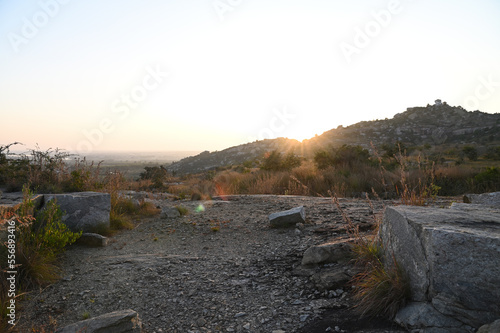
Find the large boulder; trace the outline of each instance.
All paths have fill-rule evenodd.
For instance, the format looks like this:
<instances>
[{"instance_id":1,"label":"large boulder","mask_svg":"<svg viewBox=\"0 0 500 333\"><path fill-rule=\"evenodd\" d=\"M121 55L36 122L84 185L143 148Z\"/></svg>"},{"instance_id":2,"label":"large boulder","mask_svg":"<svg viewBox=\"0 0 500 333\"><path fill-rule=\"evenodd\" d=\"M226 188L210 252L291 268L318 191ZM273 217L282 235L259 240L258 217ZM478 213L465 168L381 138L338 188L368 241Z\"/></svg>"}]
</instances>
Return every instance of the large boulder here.
<instances>
[{"instance_id":1,"label":"large boulder","mask_svg":"<svg viewBox=\"0 0 500 333\"><path fill-rule=\"evenodd\" d=\"M435 327L437 317L442 324L444 316L461 323L461 327L452 327L455 332L467 332L471 328L477 328L500 317L500 263L500 215L495 212L482 209L443 209L409 206L387 207L380 230L380 235L386 250L386 255L395 257L408 274L412 292L412 301L421 303L417 308L426 315L420 315L418 320L405 323L410 329L424 329L427 333L437 329L449 330L451 327ZM399 318L405 317L400 313ZM434 311L433 315L428 314Z\"/></svg>"},{"instance_id":2,"label":"large boulder","mask_svg":"<svg viewBox=\"0 0 500 333\"><path fill-rule=\"evenodd\" d=\"M270 226L274 228L281 228L294 227L298 223L305 223L305 211L303 206L299 206L288 210L270 214L269 216Z\"/></svg>"},{"instance_id":3,"label":"large boulder","mask_svg":"<svg viewBox=\"0 0 500 333\"><path fill-rule=\"evenodd\" d=\"M111 203L110 194L106 193L92 192L75 192L77 193L54 194L45 194L45 205L52 200L55 200L63 212L62 220L68 227L71 231L76 232L83 230L83 232L93 232L102 228L109 228L110 224L110 217Z\"/></svg>"},{"instance_id":4,"label":"large boulder","mask_svg":"<svg viewBox=\"0 0 500 333\"><path fill-rule=\"evenodd\" d=\"M129 310L116 311L93 318L78 322L57 330L56 333L142 333L142 325L137 313L134 311L129 309Z\"/></svg>"}]
</instances>

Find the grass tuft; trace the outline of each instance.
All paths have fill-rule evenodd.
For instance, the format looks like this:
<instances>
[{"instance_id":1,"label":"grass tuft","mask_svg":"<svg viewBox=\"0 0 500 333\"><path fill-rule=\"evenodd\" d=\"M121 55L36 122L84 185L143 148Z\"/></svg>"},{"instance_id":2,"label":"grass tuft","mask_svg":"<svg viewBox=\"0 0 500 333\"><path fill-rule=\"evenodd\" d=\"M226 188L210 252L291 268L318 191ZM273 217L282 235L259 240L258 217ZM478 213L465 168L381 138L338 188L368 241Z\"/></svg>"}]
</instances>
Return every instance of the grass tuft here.
<instances>
[{"instance_id":1,"label":"grass tuft","mask_svg":"<svg viewBox=\"0 0 500 333\"><path fill-rule=\"evenodd\" d=\"M365 262L364 271L353 278L352 283L355 287L354 299L357 303L354 309L362 316L367 316L371 317L382 316L387 317L392 319L401 308L404 307L411 296L411 292L409 284L409 280L402 268L393 256L391 265L385 265L379 260L374 260Z\"/></svg>"}]
</instances>

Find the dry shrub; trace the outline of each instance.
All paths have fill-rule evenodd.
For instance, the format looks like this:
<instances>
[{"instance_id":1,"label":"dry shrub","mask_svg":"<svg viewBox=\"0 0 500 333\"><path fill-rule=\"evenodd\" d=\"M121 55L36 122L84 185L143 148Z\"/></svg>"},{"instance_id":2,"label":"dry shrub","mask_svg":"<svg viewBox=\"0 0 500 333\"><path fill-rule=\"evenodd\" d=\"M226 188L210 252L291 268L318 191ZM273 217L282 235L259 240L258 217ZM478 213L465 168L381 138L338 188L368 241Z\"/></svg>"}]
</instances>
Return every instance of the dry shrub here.
<instances>
[{"instance_id":1,"label":"dry shrub","mask_svg":"<svg viewBox=\"0 0 500 333\"><path fill-rule=\"evenodd\" d=\"M440 188L440 187L434 184L435 175L434 162L430 163L427 161L422 161L420 155L414 160L404 155L401 152L396 158L400 165L400 181L398 185L396 185L396 190L400 197L403 204L406 205L410 205L423 206L435 199ZM408 170L411 164L416 164L417 168L414 168L409 171Z\"/></svg>"}]
</instances>

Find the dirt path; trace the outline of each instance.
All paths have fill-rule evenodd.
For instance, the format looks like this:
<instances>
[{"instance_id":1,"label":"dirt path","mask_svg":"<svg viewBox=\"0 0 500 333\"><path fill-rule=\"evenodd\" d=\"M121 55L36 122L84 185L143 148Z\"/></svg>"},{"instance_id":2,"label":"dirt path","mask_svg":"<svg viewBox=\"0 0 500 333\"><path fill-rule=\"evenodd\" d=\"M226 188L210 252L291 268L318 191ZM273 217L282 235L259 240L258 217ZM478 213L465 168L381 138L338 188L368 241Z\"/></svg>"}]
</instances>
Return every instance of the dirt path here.
<instances>
[{"instance_id":1,"label":"dirt path","mask_svg":"<svg viewBox=\"0 0 500 333\"><path fill-rule=\"evenodd\" d=\"M386 332L398 330L385 321L362 321L349 310L351 296L348 286L336 291L319 291L309 275L299 268L303 253L310 246L334 239L346 238L344 221L330 199L287 196L231 196L227 198L208 202L183 202L161 201L160 206L184 205L189 208L191 214L175 219L154 218L140 221L134 230L121 232L111 239L111 244L104 248L70 247L63 259L64 278L40 292L32 292L23 303L19 332L26 332L32 327L49 331L56 326L61 327L89 316L94 317L108 312L130 308L138 312L143 324L144 332L280 332L325 332L325 330L351 332ZM304 205L308 223L297 229L269 229L268 214ZM369 206L364 200L341 200L342 205L358 224L368 226L372 220Z\"/></svg>"}]
</instances>

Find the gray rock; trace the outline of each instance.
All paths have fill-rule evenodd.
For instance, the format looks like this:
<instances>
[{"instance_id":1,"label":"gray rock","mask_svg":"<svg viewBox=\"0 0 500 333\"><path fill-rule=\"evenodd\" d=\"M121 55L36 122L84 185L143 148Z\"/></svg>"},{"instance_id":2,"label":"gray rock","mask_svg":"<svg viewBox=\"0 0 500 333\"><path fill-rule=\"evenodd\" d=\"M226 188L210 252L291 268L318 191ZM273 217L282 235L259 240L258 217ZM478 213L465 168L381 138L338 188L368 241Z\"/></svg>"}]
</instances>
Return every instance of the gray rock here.
<instances>
[{"instance_id":1,"label":"gray rock","mask_svg":"<svg viewBox=\"0 0 500 333\"><path fill-rule=\"evenodd\" d=\"M450 207L450 209L462 211L467 212L474 212L480 210L481 210L483 214L488 213L493 214L493 216L498 215L500 214L500 206L498 207L491 206L478 204L462 203L458 203L454 202Z\"/></svg>"},{"instance_id":2,"label":"gray rock","mask_svg":"<svg viewBox=\"0 0 500 333\"><path fill-rule=\"evenodd\" d=\"M468 203L485 205L497 207L500 207L500 192L491 192L493 193L475 194L466 194L463 199L464 203Z\"/></svg>"},{"instance_id":3,"label":"gray rock","mask_svg":"<svg viewBox=\"0 0 500 333\"><path fill-rule=\"evenodd\" d=\"M500 215L482 210L467 211L452 209L438 209L421 207L399 206L400 207L387 207L380 230L380 235L389 256L393 254L409 276L413 301L430 303L440 313L465 325L477 328L500 317L500 291L498 287L500 283ZM429 322L420 322L418 328L432 327L434 321L429 318Z\"/></svg>"},{"instance_id":4,"label":"gray rock","mask_svg":"<svg viewBox=\"0 0 500 333\"><path fill-rule=\"evenodd\" d=\"M345 270L343 266L321 271L315 274L311 277L311 281L313 282L317 289L321 291L330 290L334 290L343 287L350 281L351 277Z\"/></svg>"},{"instance_id":5,"label":"gray rock","mask_svg":"<svg viewBox=\"0 0 500 333\"><path fill-rule=\"evenodd\" d=\"M305 223L305 210L303 206L299 206L288 210L270 214L269 217L271 227L276 228L281 228L294 227L298 223Z\"/></svg>"},{"instance_id":6,"label":"gray rock","mask_svg":"<svg viewBox=\"0 0 500 333\"><path fill-rule=\"evenodd\" d=\"M57 330L56 333L124 333L142 333L142 325L137 313L134 311L129 309L129 310L116 311L93 318L78 322Z\"/></svg>"},{"instance_id":7,"label":"gray rock","mask_svg":"<svg viewBox=\"0 0 500 333\"><path fill-rule=\"evenodd\" d=\"M3 193L0 199L0 209L17 210L20 206L23 201L23 192L11 192L9 193ZM30 198L33 203L35 211L40 209L43 204L44 200L44 194L35 194Z\"/></svg>"},{"instance_id":8,"label":"gray rock","mask_svg":"<svg viewBox=\"0 0 500 333\"><path fill-rule=\"evenodd\" d=\"M398 312L394 320L398 324L409 329L427 327L426 332L440 332L445 333L456 332L460 333L465 331L462 328L463 324L457 320L446 316L437 311L429 302L414 302L409 304L404 308Z\"/></svg>"},{"instance_id":9,"label":"gray rock","mask_svg":"<svg viewBox=\"0 0 500 333\"><path fill-rule=\"evenodd\" d=\"M349 261L352 257L352 246L351 240L342 240L334 242L313 246L306 250L303 256L302 261L302 265L312 265L332 263Z\"/></svg>"},{"instance_id":10,"label":"gray rock","mask_svg":"<svg viewBox=\"0 0 500 333\"><path fill-rule=\"evenodd\" d=\"M176 218L181 216L181 215L179 211L176 207L164 207L161 212L161 218L167 219L170 218Z\"/></svg>"},{"instance_id":11,"label":"gray rock","mask_svg":"<svg viewBox=\"0 0 500 333\"><path fill-rule=\"evenodd\" d=\"M62 220L68 227L71 231L76 232L80 231L87 232L93 232L102 228L109 228L110 224L110 215L111 205L110 194L106 193L92 192L75 192L77 193L55 194L45 194L45 205L52 200L55 200L63 212Z\"/></svg>"},{"instance_id":12,"label":"gray rock","mask_svg":"<svg viewBox=\"0 0 500 333\"><path fill-rule=\"evenodd\" d=\"M481 326L478 330L477 333L496 333L500 332L500 319L493 322L493 323Z\"/></svg>"},{"instance_id":13,"label":"gray rock","mask_svg":"<svg viewBox=\"0 0 500 333\"><path fill-rule=\"evenodd\" d=\"M104 247L108 245L108 238L99 234L93 233L83 233L79 239L77 240L77 244L93 247Z\"/></svg>"}]
</instances>

